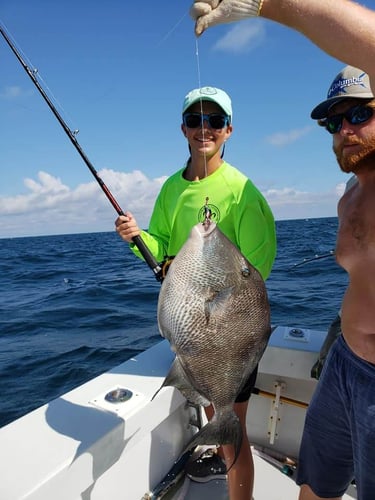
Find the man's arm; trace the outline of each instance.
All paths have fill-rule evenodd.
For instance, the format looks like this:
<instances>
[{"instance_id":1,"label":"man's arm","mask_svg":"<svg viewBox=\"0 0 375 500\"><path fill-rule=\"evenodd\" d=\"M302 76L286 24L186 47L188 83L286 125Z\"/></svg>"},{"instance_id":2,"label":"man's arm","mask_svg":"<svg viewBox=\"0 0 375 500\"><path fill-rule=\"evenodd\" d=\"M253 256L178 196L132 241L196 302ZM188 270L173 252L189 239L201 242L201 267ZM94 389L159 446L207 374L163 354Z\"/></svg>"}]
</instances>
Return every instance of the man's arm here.
<instances>
[{"instance_id":1,"label":"man's arm","mask_svg":"<svg viewBox=\"0 0 375 500\"><path fill-rule=\"evenodd\" d=\"M254 4L259 3L260 9L260 16L279 23L300 32L327 53L343 62L364 70L369 76L375 88L375 12L350 0L264 0L263 4L257 0L205 0L195 0L191 10L192 17L197 20L196 27L196 34L201 34L207 27L256 16L258 12L254 8Z\"/></svg>"},{"instance_id":2,"label":"man's arm","mask_svg":"<svg viewBox=\"0 0 375 500\"><path fill-rule=\"evenodd\" d=\"M364 70L369 76L375 87L375 12L349 0L264 0L261 15L266 18L273 20L300 32L330 55L346 63Z\"/></svg>"}]
</instances>

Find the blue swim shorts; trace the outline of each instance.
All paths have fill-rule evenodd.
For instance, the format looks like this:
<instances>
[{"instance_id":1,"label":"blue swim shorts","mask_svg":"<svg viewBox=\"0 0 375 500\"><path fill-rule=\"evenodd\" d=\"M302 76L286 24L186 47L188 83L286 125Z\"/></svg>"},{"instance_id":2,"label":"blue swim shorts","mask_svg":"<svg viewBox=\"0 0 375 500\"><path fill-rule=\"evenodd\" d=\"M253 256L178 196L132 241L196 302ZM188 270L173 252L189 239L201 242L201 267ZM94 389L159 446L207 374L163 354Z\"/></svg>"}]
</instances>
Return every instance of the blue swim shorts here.
<instances>
[{"instance_id":1,"label":"blue swim shorts","mask_svg":"<svg viewBox=\"0 0 375 500\"><path fill-rule=\"evenodd\" d=\"M308 484L315 494L324 498L339 497L343 495L354 477L357 486L358 500L375 500L375 366L361 359L352 352L341 335L331 347L320 378L307 412L301 445L297 478L297 484Z\"/></svg>"}]
</instances>

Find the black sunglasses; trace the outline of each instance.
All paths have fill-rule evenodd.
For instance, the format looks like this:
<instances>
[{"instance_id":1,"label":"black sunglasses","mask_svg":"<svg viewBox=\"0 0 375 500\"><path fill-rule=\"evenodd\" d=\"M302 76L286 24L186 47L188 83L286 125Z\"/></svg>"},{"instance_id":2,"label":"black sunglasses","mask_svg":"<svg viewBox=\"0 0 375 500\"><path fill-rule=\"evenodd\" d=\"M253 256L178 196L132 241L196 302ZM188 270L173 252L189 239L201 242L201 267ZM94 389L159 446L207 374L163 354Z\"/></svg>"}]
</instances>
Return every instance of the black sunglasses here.
<instances>
[{"instance_id":1,"label":"black sunglasses","mask_svg":"<svg viewBox=\"0 0 375 500\"><path fill-rule=\"evenodd\" d=\"M346 112L330 116L322 120L318 121L319 125L325 127L327 131L331 134L337 133L341 130L344 117L350 124L355 125L364 123L367 121L373 116L373 108L365 105L360 104L349 108Z\"/></svg>"},{"instance_id":2,"label":"black sunglasses","mask_svg":"<svg viewBox=\"0 0 375 500\"><path fill-rule=\"evenodd\" d=\"M187 113L183 115L183 122L186 127L191 128L197 128L203 125L203 121L207 121L211 129L222 129L230 123L230 118L226 115L213 113L211 114L191 113Z\"/></svg>"}]
</instances>

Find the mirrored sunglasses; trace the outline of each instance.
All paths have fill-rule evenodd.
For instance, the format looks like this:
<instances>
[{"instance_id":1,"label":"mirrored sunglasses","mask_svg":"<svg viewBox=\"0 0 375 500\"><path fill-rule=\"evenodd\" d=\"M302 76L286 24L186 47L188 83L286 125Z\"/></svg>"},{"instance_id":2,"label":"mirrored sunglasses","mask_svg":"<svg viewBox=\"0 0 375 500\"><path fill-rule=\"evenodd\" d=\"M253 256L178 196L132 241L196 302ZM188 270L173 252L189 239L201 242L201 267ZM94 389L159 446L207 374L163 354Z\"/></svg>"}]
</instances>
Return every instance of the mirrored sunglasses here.
<instances>
[{"instance_id":1,"label":"mirrored sunglasses","mask_svg":"<svg viewBox=\"0 0 375 500\"><path fill-rule=\"evenodd\" d=\"M218 114L213 113L211 114L191 113L187 113L183 115L183 122L186 127L191 128L197 128L202 126L204 120L207 122L210 128L218 130L223 128L230 123L230 119L228 115Z\"/></svg>"},{"instance_id":2,"label":"mirrored sunglasses","mask_svg":"<svg viewBox=\"0 0 375 500\"><path fill-rule=\"evenodd\" d=\"M372 117L374 112L373 108L365 105L357 105L350 108L344 113L333 115L326 118L318 121L319 125L323 126L330 134L334 134L340 132L343 123L344 117L350 124L355 125L364 123Z\"/></svg>"}]
</instances>

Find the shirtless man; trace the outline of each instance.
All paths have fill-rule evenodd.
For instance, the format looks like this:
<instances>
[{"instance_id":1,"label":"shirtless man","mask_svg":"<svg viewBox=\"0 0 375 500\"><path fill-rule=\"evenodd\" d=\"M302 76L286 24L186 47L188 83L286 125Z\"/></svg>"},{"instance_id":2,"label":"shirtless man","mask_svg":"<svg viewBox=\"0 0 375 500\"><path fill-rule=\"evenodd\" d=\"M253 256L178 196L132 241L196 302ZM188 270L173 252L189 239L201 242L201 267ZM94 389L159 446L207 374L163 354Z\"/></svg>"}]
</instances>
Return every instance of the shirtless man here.
<instances>
[{"instance_id":1,"label":"shirtless man","mask_svg":"<svg viewBox=\"0 0 375 500\"><path fill-rule=\"evenodd\" d=\"M207 27L260 15L301 32L329 54L356 67L347 67L336 77L329 90L327 99L313 110L311 116L333 136L333 149L340 167L344 172L356 174L358 182L344 194L338 205L339 228L337 237L336 254L337 262L349 273L349 284L342 303L342 334L332 347L307 414L301 447L297 482L301 485L299 500L340 500L351 481L355 477L359 500L375 500L375 279L375 209L375 163L375 100L369 84L375 84L375 12L348 0L216 0L196 0L191 9L192 16L196 21L196 34L200 35Z\"/></svg>"},{"instance_id":2,"label":"shirtless man","mask_svg":"<svg viewBox=\"0 0 375 500\"><path fill-rule=\"evenodd\" d=\"M375 496L375 476L373 471L375 463L375 309L375 284L372 273L375 268L375 229L373 213L371 207L375 205L375 99L370 87L368 76L361 70L347 65L336 77L329 88L327 99L314 108L310 115L333 136L333 150L342 171L356 174L357 180L341 199L338 205L339 227L335 254L337 261L349 274L349 284L342 303L341 320L342 334L330 349L319 383L307 412L300 453L297 483L302 485L300 500L315 500L323 498L340 499L353 479L355 478L359 500L373 500Z\"/></svg>"}]
</instances>

